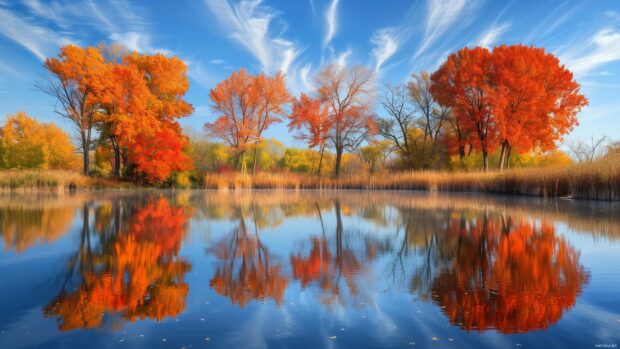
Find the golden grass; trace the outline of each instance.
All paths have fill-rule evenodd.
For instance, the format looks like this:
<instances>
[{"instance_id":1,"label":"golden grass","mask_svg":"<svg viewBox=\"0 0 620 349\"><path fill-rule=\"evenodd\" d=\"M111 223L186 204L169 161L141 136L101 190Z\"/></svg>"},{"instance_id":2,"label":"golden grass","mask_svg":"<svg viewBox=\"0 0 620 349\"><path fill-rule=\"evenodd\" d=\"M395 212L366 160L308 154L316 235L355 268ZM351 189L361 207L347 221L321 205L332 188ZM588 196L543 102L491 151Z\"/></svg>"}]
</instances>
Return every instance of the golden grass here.
<instances>
[{"instance_id":1,"label":"golden grass","mask_svg":"<svg viewBox=\"0 0 620 349\"><path fill-rule=\"evenodd\" d=\"M610 158L591 163L561 167L512 169L501 172L463 172L413 171L372 175L349 175L337 179L286 173L260 173L255 176L237 173L211 174L205 177L205 188L210 189L228 190L249 189L352 189L379 190L414 190L468 192L483 192L501 194L539 196L546 197L571 197L577 199L612 200L620 200L620 158Z\"/></svg>"},{"instance_id":2,"label":"golden grass","mask_svg":"<svg viewBox=\"0 0 620 349\"><path fill-rule=\"evenodd\" d=\"M130 183L121 182L111 179L91 177L85 176L73 171L57 170L38 170L31 169L27 170L8 170L0 171L0 190L9 191L61 191L67 189L115 188L126 187L131 187Z\"/></svg>"}]
</instances>

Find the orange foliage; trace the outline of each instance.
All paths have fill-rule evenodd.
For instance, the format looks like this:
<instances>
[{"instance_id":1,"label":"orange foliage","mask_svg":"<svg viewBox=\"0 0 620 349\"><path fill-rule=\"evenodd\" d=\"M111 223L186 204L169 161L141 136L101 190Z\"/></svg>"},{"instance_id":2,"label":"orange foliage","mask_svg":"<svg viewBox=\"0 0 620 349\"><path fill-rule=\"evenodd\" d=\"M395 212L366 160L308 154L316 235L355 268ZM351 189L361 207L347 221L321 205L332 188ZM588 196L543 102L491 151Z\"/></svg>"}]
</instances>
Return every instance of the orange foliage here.
<instances>
[{"instance_id":1,"label":"orange foliage","mask_svg":"<svg viewBox=\"0 0 620 349\"><path fill-rule=\"evenodd\" d=\"M296 138L307 141L310 147L318 147L322 149L329 136L329 132L333 125L334 120L328 117L328 108L324 105L322 105L320 100L314 99L302 92L298 100L294 101L291 115L289 117L289 129L298 131Z\"/></svg>"},{"instance_id":2,"label":"orange foliage","mask_svg":"<svg viewBox=\"0 0 620 349\"><path fill-rule=\"evenodd\" d=\"M210 281L210 286L220 295L230 298L233 304L237 304L242 307L252 300L274 299L277 304L281 304L284 298L284 293L288 284L288 279L281 274L282 268L275 258L271 256L267 248L261 242L258 236L249 236L246 230L245 223L242 218L239 227L230 234L217 243L210 250L220 262L216 269L216 274Z\"/></svg>"},{"instance_id":3,"label":"orange foliage","mask_svg":"<svg viewBox=\"0 0 620 349\"><path fill-rule=\"evenodd\" d=\"M219 115L215 122L205 124L205 128L215 136L223 140L236 150L242 152L246 151L251 143L259 139L263 131L273 124L281 122L285 113L283 107L292 99L285 85L285 76L279 73L272 77L267 76L263 73L257 76L247 73L243 68L239 71L231 73L230 77L220 83L210 91L210 97L213 104L212 110Z\"/></svg>"},{"instance_id":4,"label":"orange foliage","mask_svg":"<svg viewBox=\"0 0 620 349\"><path fill-rule=\"evenodd\" d=\"M124 231L118 231L113 237L103 240L101 247L95 255L90 255L92 248L83 246L89 251L80 251L81 261L80 270L82 279L78 289L72 292L64 291L45 308L45 315L59 317L61 321L59 328L64 331L82 328L95 328L100 326L104 314L120 313L125 319L132 322L137 319L152 318L159 321L168 316L175 316L183 311L189 288L182 278L190 269L190 264L176 257L180 248L180 242L186 229L186 223L190 215L186 208L172 207L164 197L138 208L128 219ZM97 224L103 223L99 218Z\"/></svg>"},{"instance_id":5,"label":"orange foliage","mask_svg":"<svg viewBox=\"0 0 620 349\"><path fill-rule=\"evenodd\" d=\"M587 104L586 98L579 93L579 84L573 80L573 74L561 64L557 58L543 49L519 45L510 46L502 45L493 49L494 72L498 97L496 102L499 107L497 113L499 139L523 153L537 148L544 151L554 149L557 142L577 124L576 114Z\"/></svg>"},{"instance_id":6,"label":"orange foliage","mask_svg":"<svg viewBox=\"0 0 620 349\"><path fill-rule=\"evenodd\" d=\"M563 313L573 306L577 297L589 276L579 264L579 253L562 237L556 235L553 226L544 224L538 226L524 221L513 223L509 219L501 224L495 220L485 218L478 222L471 224L471 228L466 228L455 219L448 227L448 239L458 239L457 253L447 269L442 271L434 280L432 286L433 300L439 304L450 321L467 330L483 330L492 328L504 333L526 332L531 330L546 328L560 319Z\"/></svg>"},{"instance_id":7,"label":"orange foliage","mask_svg":"<svg viewBox=\"0 0 620 349\"><path fill-rule=\"evenodd\" d=\"M302 288L307 287L312 281L319 281L322 285L327 283L327 281L330 275L330 262L332 257L327 247L327 243L325 239L314 239L312 239L312 250L307 258L303 258L300 253L299 255L290 257L290 262L293 274L293 278L300 280Z\"/></svg>"},{"instance_id":8,"label":"orange foliage","mask_svg":"<svg viewBox=\"0 0 620 349\"><path fill-rule=\"evenodd\" d=\"M191 114L194 108L182 98L190 87L185 63L177 57L168 58L161 54L147 55L135 52L126 55L121 59L105 60L99 47L81 48L69 45L62 48L60 57L64 60L50 59L45 62L48 69L61 78L61 84L70 83L76 86L72 88L84 96L85 106L91 109L89 128L96 122L105 125L111 140L119 166L122 151L128 167L138 177L146 182L159 182L165 180L173 171L181 171L191 168L191 159L183 153L188 140L182 135L177 119ZM76 114L74 119L82 125L84 117L78 120L79 114L70 111L71 115ZM69 103L72 108L77 109L74 103Z\"/></svg>"},{"instance_id":9,"label":"orange foliage","mask_svg":"<svg viewBox=\"0 0 620 349\"><path fill-rule=\"evenodd\" d=\"M95 93L98 89L101 82L105 80L108 72L104 59L99 49L93 47L83 48L72 45L62 47L58 58L48 58L45 62L45 68L57 79L58 83L50 82L46 85L37 85L42 91L57 99L61 108L58 113L72 122L76 127L78 134L77 138L83 155L83 172L87 175L89 168L89 153L92 140L92 130L97 122L96 118L98 101Z\"/></svg>"},{"instance_id":10,"label":"orange foliage","mask_svg":"<svg viewBox=\"0 0 620 349\"><path fill-rule=\"evenodd\" d=\"M488 166L488 156L498 145L502 145L502 156L500 166L504 164L507 154L512 146L522 153L536 149L549 150L554 149L558 140L572 129L577 122L576 115L587 103L586 98L579 93L579 86L573 79L572 73L562 66L557 58L540 48L529 47L521 45L509 46L502 45L490 51L480 47L470 48L466 47L449 56L446 61L431 77L433 83L430 90L433 96L440 104L451 107L455 117L455 123L468 139L459 139L460 146L469 143L482 152L485 170Z\"/></svg>"},{"instance_id":11,"label":"orange foliage","mask_svg":"<svg viewBox=\"0 0 620 349\"><path fill-rule=\"evenodd\" d=\"M320 125L328 131L322 130L321 136L325 136L331 143L336 152L334 175L338 176L340 172L343 150L353 151L368 136L377 133L377 127L373 112L374 92L374 74L361 66L356 66L352 68L342 68L337 65L332 64L320 71L314 79L317 86L316 94L326 110L326 120L321 120Z\"/></svg>"}]
</instances>

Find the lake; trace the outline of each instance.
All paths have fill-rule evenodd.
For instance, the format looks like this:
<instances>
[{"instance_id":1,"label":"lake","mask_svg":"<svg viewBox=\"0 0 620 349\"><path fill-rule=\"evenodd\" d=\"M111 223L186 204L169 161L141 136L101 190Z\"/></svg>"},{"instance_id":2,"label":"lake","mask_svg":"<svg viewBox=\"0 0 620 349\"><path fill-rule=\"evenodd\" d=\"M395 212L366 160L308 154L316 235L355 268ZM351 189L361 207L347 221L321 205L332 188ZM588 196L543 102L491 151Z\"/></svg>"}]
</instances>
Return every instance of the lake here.
<instances>
[{"instance_id":1,"label":"lake","mask_svg":"<svg viewBox=\"0 0 620 349\"><path fill-rule=\"evenodd\" d=\"M66 194L0 194L0 291L0 348L158 347L183 348L534 348L613 348L620 344L620 203L551 200L480 195L397 192L244 191L224 193L212 191L151 191L147 190Z\"/></svg>"}]
</instances>

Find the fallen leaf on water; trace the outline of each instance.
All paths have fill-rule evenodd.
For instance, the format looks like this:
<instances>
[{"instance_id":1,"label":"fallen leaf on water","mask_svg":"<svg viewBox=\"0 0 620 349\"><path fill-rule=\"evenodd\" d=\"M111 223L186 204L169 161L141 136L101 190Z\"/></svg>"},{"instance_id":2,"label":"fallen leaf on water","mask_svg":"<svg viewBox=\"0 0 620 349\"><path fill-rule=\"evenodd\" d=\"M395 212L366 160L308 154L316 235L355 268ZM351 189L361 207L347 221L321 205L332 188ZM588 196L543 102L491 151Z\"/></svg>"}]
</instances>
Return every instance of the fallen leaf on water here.
<instances>
[{"instance_id":1,"label":"fallen leaf on water","mask_svg":"<svg viewBox=\"0 0 620 349\"><path fill-rule=\"evenodd\" d=\"M205 341L210 341L210 339L211 338L207 337L206 336Z\"/></svg>"},{"instance_id":2,"label":"fallen leaf on water","mask_svg":"<svg viewBox=\"0 0 620 349\"><path fill-rule=\"evenodd\" d=\"M336 336L330 336L329 339L334 340L338 337Z\"/></svg>"},{"instance_id":3,"label":"fallen leaf on water","mask_svg":"<svg viewBox=\"0 0 620 349\"><path fill-rule=\"evenodd\" d=\"M439 339L436 337L432 337L433 342L434 341L437 341Z\"/></svg>"},{"instance_id":4,"label":"fallen leaf on water","mask_svg":"<svg viewBox=\"0 0 620 349\"><path fill-rule=\"evenodd\" d=\"M409 342L408 344L412 346L415 345L415 342Z\"/></svg>"}]
</instances>

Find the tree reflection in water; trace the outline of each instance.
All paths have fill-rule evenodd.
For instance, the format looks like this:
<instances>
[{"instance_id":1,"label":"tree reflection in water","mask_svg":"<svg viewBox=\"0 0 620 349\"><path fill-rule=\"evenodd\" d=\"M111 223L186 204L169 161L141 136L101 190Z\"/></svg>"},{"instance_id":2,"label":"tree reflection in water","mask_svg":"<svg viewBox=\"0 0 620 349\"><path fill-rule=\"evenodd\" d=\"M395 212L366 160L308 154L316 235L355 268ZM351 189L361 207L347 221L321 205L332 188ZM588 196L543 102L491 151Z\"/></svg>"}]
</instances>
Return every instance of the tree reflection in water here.
<instances>
[{"instance_id":1,"label":"tree reflection in water","mask_svg":"<svg viewBox=\"0 0 620 349\"><path fill-rule=\"evenodd\" d=\"M482 331L491 328L503 333L514 333L546 328L560 319L563 313L574 306L576 298L590 277L579 263L579 254L563 237L556 234L553 226L545 223L535 223L503 216L491 217L486 211L483 216L469 221L457 216L449 222L445 231L445 238L456 242L453 253L444 254L441 271L433 279L431 285L432 298L441 308L450 321L464 329Z\"/></svg>"},{"instance_id":2,"label":"tree reflection in water","mask_svg":"<svg viewBox=\"0 0 620 349\"><path fill-rule=\"evenodd\" d=\"M101 327L107 318L133 321L146 318L160 320L167 316L176 316L184 310L189 285L183 280L191 265L178 255L191 218L222 220L235 227L204 250L215 257L214 275L209 283L212 289L242 308L253 301L272 300L279 305L284 303L287 288L296 281L326 307L352 308L372 303L376 291L396 286L406 287L419 300L436 303L450 322L468 331L496 330L503 333L525 332L552 326L572 307L590 276L580 264L579 252L562 236L556 232L552 220L487 205L480 205L435 199L361 200L355 196L277 197L271 195L251 197L191 196L189 202L163 195L150 195L140 199L112 198L83 204L79 249L67 261L68 270L61 282L61 292L44 310L46 316L58 318L62 330ZM278 255L261 238L261 232L298 217L316 217L314 233L303 237L282 235L282 239L295 239L295 247ZM5 246L29 246L44 235L21 223L27 219L0 211ZM44 228L49 218L41 218Z\"/></svg>"},{"instance_id":3,"label":"tree reflection in water","mask_svg":"<svg viewBox=\"0 0 620 349\"><path fill-rule=\"evenodd\" d=\"M236 228L206 251L216 256L218 263L211 285L217 292L243 307L252 300L272 299L281 304L290 280L298 280L302 289L319 289L318 300L329 308L336 304L347 307L357 307L372 296L365 294L373 286L391 281L408 283L411 291L422 300L436 302L450 322L468 330L495 329L504 333L522 332L545 328L557 322L574 304L589 276L580 263L578 252L544 220L533 220L521 215L510 216L498 210L426 207L395 206L396 215L386 216L389 205L346 201L336 198L316 201L313 211L306 200L300 200L300 208L289 202L285 205L264 205L255 199L235 206ZM261 222L272 221L273 225L299 215L316 217L320 232L298 241L297 250L290 252L290 276L286 276L280 257L274 256L260 239L259 228ZM365 220L364 226L396 227L396 233L382 235L347 227L342 215L356 216ZM323 221L326 212L334 212L336 229L327 229ZM251 212L254 229L253 233L248 232L246 211ZM381 265L382 256L393 262ZM371 275L373 270L379 270L379 275ZM265 217L281 217L275 221Z\"/></svg>"},{"instance_id":4,"label":"tree reflection in water","mask_svg":"<svg viewBox=\"0 0 620 349\"><path fill-rule=\"evenodd\" d=\"M189 286L183 280L184 276L190 269L190 264L178 257L181 241L187 229L187 220L192 216L189 208L171 204L168 198L162 196L147 198L139 202L120 200L112 200L96 207L94 223L91 227L90 213L93 209L85 202L82 211L83 223L79 251L68 260L68 269L60 294L44 308L46 317L56 317L60 320L59 328L64 331L83 328L95 328L101 326L105 315L119 316L128 321L148 318L160 320L167 316L175 316L183 311ZM79 279L78 285L74 288L71 281L76 275Z\"/></svg>"},{"instance_id":5,"label":"tree reflection in water","mask_svg":"<svg viewBox=\"0 0 620 349\"><path fill-rule=\"evenodd\" d=\"M260 241L257 212L255 205L251 209L253 214L254 230L253 234L248 231L243 207L238 208L236 216L238 221L238 226L230 233L212 246L207 252L213 253L218 260L215 276L210 280L210 285L220 295L230 298L232 303L244 307L250 300L257 300L274 299L278 305L282 303L288 280L282 273L282 266L277 259L270 255L268 248Z\"/></svg>"},{"instance_id":6,"label":"tree reflection in water","mask_svg":"<svg viewBox=\"0 0 620 349\"><path fill-rule=\"evenodd\" d=\"M367 296L363 294L364 284L359 279L369 271L369 264L373 262L378 255L388 252L390 247L389 241L358 231L344 228L342 217L343 209L340 200L336 200L333 205L336 218L336 228L332 240L328 237L325 231L321 209L318 202L316 206L321 224L322 233L321 237L310 237L311 250L306 253L302 251L291 254L290 261L293 278L300 281L302 288L306 288L316 283L322 292L321 302L330 308L335 303L345 305L347 297L354 301L353 305L358 306L366 300Z\"/></svg>"}]
</instances>

